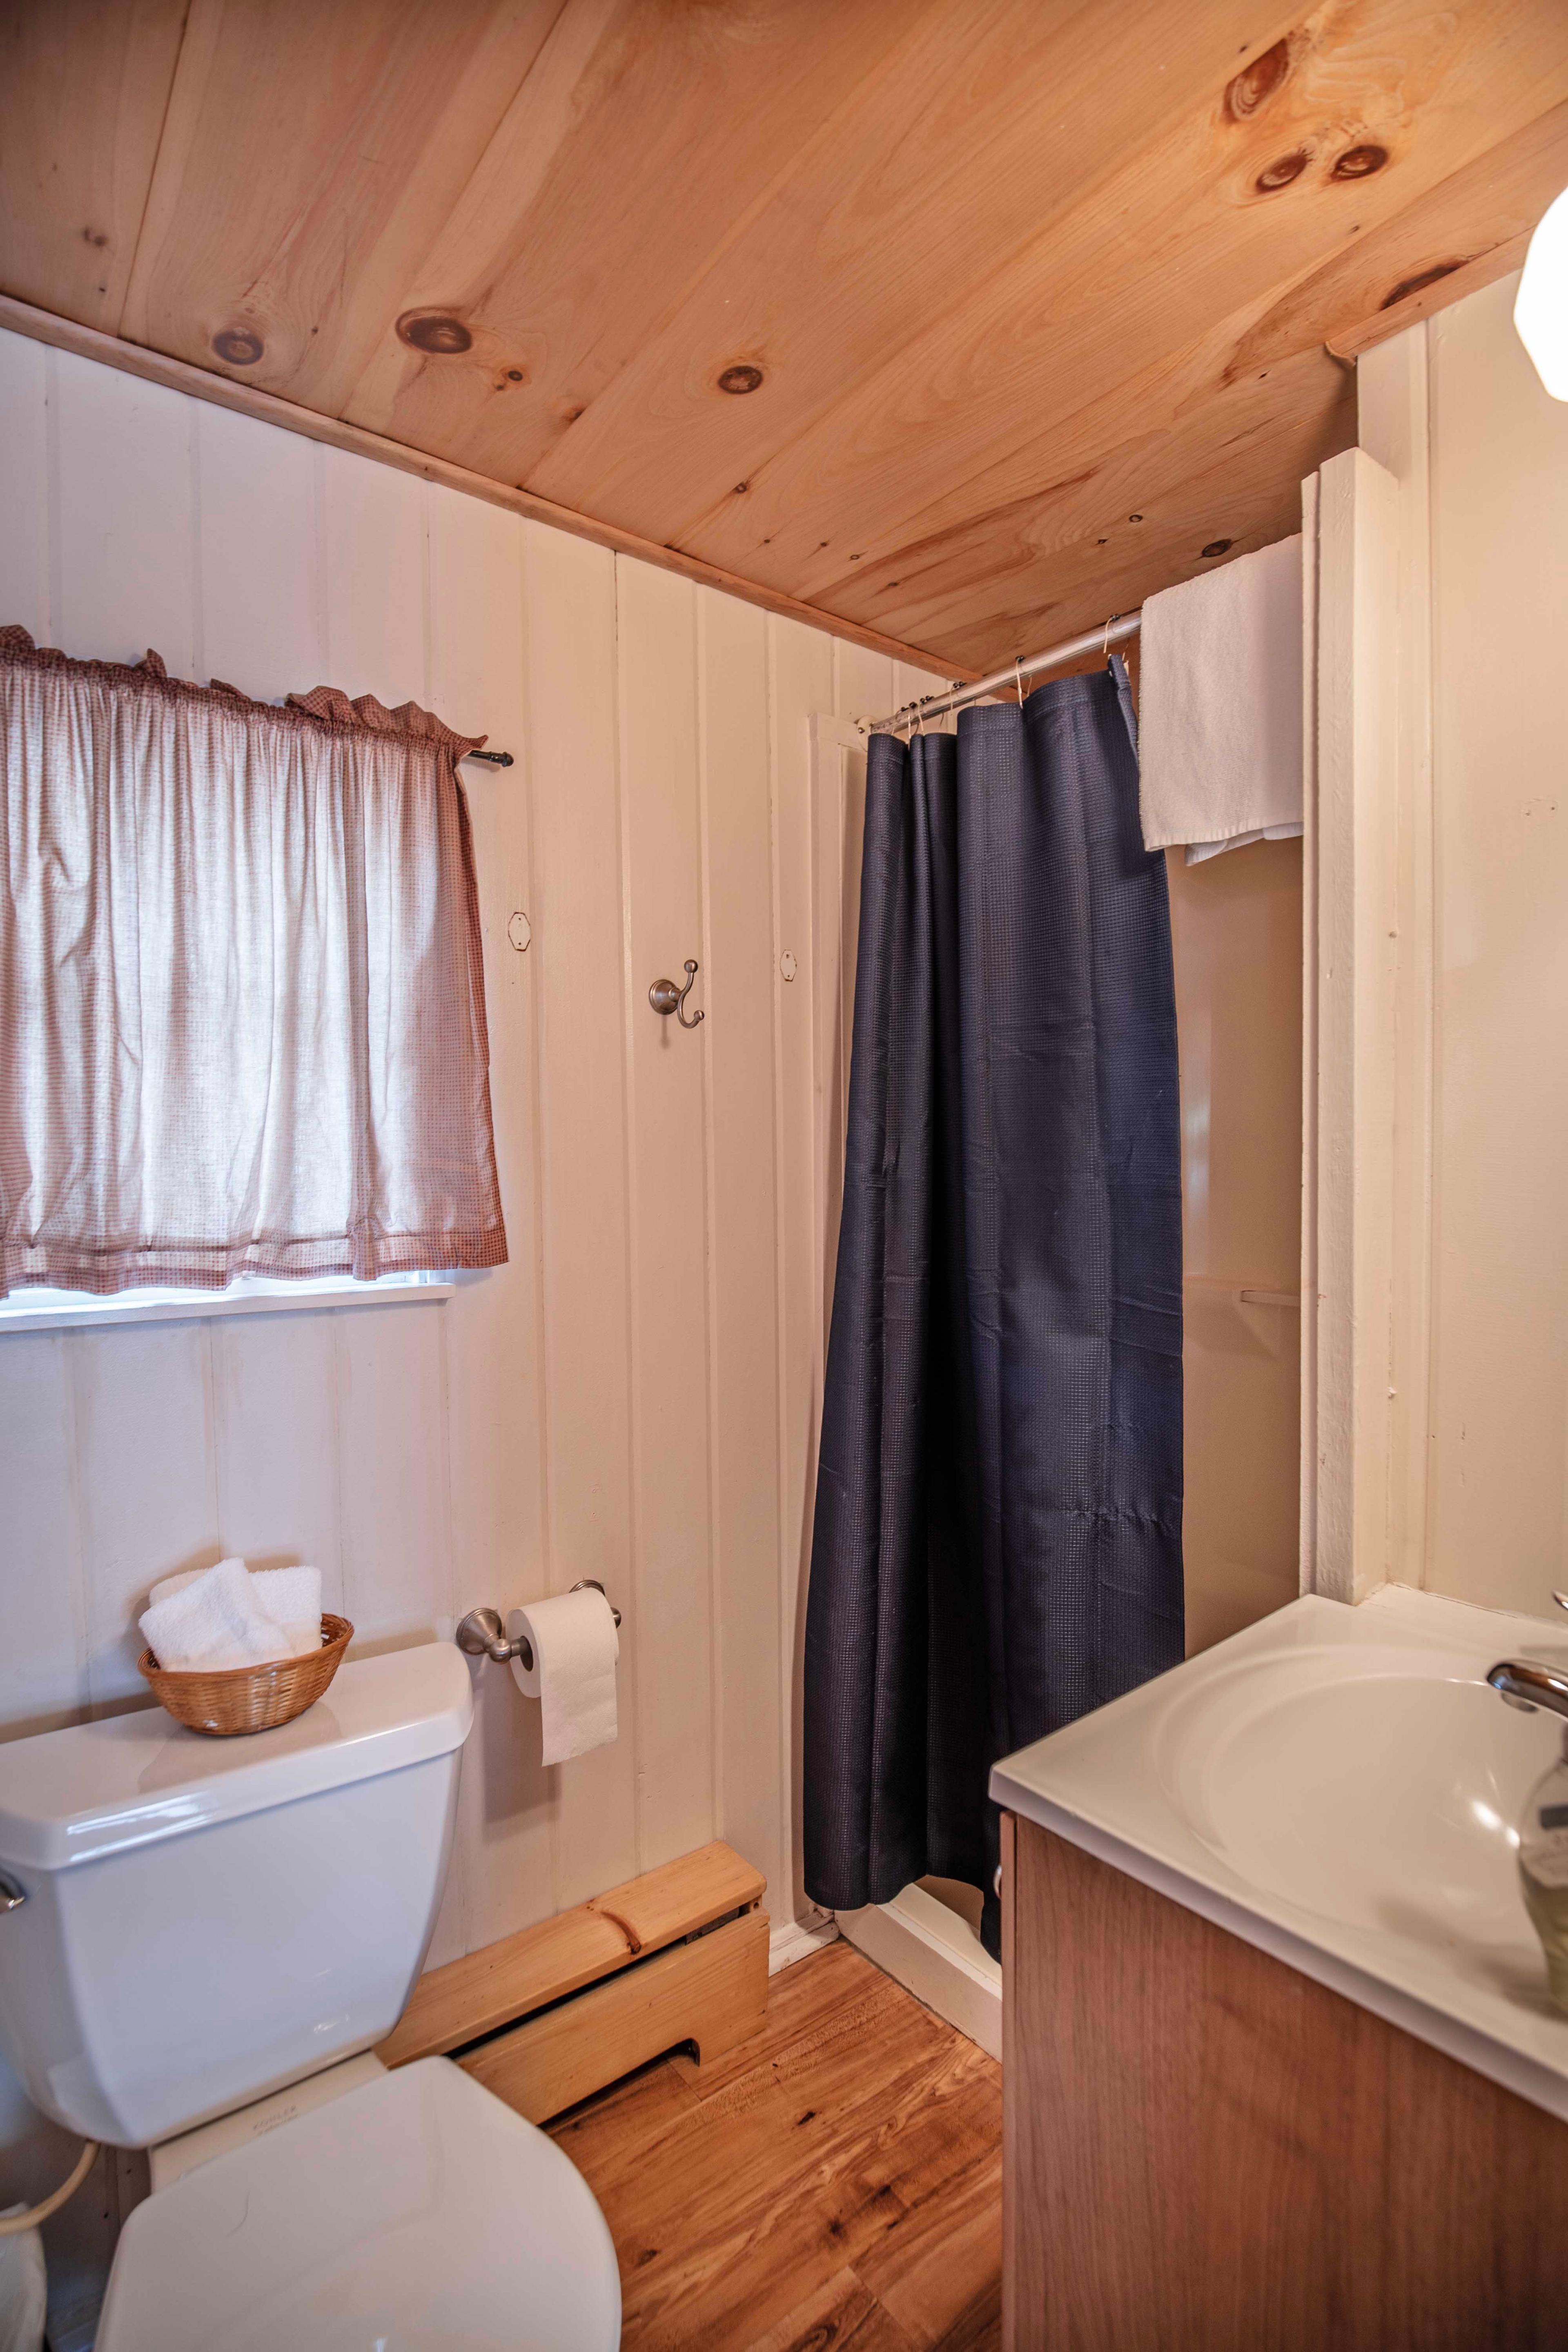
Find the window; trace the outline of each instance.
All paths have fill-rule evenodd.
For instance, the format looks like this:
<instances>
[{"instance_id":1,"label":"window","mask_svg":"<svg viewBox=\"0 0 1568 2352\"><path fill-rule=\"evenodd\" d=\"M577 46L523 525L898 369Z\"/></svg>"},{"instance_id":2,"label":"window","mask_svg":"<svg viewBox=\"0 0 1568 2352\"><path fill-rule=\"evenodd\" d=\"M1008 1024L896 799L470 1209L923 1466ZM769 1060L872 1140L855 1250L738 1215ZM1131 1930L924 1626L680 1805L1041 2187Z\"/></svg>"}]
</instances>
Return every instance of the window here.
<instances>
[{"instance_id":1,"label":"window","mask_svg":"<svg viewBox=\"0 0 1568 2352\"><path fill-rule=\"evenodd\" d=\"M168 678L155 654L135 667L68 658L0 629L0 814L8 887L0 907L0 1328L26 1315L91 1317L93 1298L141 1312L197 1311L222 1299L230 1309L305 1282L335 1297L364 1297L366 1285L503 1263L507 1249L495 1168L476 878L457 760L474 745L410 703L394 711L321 688L279 708Z\"/></svg>"},{"instance_id":2,"label":"window","mask_svg":"<svg viewBox=\"0 0 1568 2352\"><path fill-rule=\"evenodd\" d=\"M8 1332L229 1314L438 1299L450 1295L451 1286L437 1274L421 1271L384 1276L369 1282L341 1275L286 1281L243 1276L219 1292L146 1286L105 1296L40 1286L26 1286L0 1298L0 1339Z\"/></svg>"}]
</instances>

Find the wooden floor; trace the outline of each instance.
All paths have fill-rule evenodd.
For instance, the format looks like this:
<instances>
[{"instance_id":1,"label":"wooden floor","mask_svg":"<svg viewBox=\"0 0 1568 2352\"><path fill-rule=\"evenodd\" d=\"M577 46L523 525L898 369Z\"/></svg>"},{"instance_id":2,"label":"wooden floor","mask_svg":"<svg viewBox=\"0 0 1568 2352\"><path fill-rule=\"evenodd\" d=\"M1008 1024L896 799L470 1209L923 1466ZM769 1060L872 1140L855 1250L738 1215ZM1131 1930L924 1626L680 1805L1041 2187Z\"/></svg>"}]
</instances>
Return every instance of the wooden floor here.
<instances>
[{"instance_id":1,"label":"wooden floor","mask_svg":"<svg viewBox=\"0 0 1568 2352\"><path fill-rule=\"evenodd\" d=\"M623 2284L626 2352L976 2352L1000 2345L1001 2087L999 2066L842 1941L773 1979L766 2028L742 2047L700 2069L685 2054L665 2058L564 2116L549 2128L595 2190L617 2247Z\"/></svg>"}]
</instances>

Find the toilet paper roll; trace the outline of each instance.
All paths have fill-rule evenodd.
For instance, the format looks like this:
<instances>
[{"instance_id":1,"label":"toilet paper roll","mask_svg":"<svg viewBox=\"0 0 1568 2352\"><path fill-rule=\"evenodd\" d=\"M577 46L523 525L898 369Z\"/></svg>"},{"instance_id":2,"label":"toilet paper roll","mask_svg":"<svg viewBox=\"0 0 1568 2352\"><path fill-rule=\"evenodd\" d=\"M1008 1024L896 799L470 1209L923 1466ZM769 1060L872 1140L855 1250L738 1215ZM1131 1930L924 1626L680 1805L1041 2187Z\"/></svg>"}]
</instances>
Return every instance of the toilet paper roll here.
<instances>
[{"instance_id":1,"label":"toilet paper roll","mask_svg":"<svg viewBox=\"0 0 1568 2352\"><path fill-rule=\"evenodd\" d=\"M509 1640L526 1635L532 1653L532 1665L525 1669L521 1659L512 1659L512 1674L521 1691L541 1700L542 1712L542 1761L548 1765L566 1760L615 1740L617 1735L616 1669L620 1643L610 1603L599 1591L588 1588L547 1599L510 1612L506 1623Z\"/></svg>"}]
</instances>

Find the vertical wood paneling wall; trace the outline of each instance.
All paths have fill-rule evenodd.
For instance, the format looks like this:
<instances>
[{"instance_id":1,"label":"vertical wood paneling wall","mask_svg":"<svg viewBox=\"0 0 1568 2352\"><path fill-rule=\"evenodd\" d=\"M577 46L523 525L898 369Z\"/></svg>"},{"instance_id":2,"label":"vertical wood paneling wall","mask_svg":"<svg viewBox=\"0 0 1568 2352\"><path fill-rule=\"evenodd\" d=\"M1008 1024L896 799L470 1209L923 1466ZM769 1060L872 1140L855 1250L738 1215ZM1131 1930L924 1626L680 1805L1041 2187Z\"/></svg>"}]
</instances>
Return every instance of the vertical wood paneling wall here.
<instances>
[{"instance_id":1,"label":"vertical wood paneling wall","mask_svg":"<svg viewBox=\"0 0 1568 2352\"><path fill-rule=\"evenodd\" d=\"M495 1116L511 1262L437 1301L0 1336L0 1737L135 1700L133 1608L157 1574L225 1555L315 1560L365 1649L443 1634L474 1601L506 1606L595 1574L623 1608L620 1740L563 1769L541 1768L537 1714L499 1669L476 1670L479 1717L464 1759L459 1840L430 1961L447 1960L721 1833L767 1874L775 1920L795 1908L789 1773L791 1682L803 1569L820 1286L814 1261L811 714L879 714L930 684L921 673L479 502L39 345L0 333L0 615L72 654L135 660L151 644L174 671L271 697L324 681L394 703L411 697L517 755L510 772L468 771L482 907ZM651 1013L647 986L699 958L695 1034ZM516 908L533 927L525 954L506 935Z\"/></svg>"},{"instance_id":2,"label":"vertical wood paneling wall","mask_svg":"<svg viewBox=\"0 0 1568 2352\"><path fill-rule=\"evenodd\" d=\"M1425 1410L1394 1471L1407 1499L1391 1531L1389 1576L1478 1605L1553 1619L1552 1593L1568 1583L1568 1256L1563 1242L1563 1166L1568 1158L1568 1066L1563 1013L1568 996L1568 809L1558 658L1568 620L1568 407L1547 395L1512 326L1518 279L1509 277L1450 306L1388 348L1374 381L1382 412L1411 420L1382 462L1397 464L1415 514L1406 526L1407 557L1430 598L1429 669L1415 669L1429 731L1405 822L1418 887L1411 961L1416 1063L1427 1132L1403 1160L1402 1272L1394 1361L1415 1365Z\"/></svg>"}]
</instances>

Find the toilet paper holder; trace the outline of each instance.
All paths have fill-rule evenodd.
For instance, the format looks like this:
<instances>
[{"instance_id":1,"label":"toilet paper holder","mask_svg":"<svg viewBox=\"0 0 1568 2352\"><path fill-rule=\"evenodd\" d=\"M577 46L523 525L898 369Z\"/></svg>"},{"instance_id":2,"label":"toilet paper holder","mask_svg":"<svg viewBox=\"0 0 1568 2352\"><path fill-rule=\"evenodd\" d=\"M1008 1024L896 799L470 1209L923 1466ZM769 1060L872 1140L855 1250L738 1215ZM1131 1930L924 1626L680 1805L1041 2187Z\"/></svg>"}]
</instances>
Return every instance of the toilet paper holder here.
<instances>
[{"instance_id":1,"label":"toilet paper holder","mask_svg":"<svg viewBox=\"0 0 1568 2352\"><path fill-rule=\"evenodd\" d=\"M526 1673L533 1670L532 1646L525 1634L508 1641L500 1612L489 1607L476 1607L468 1612L457 1626L455 1638L459 1650L468 1656L487 1657L502 1665L517 1658ZM604 1594L606 1589L599 1579L584 1578L573 1584L572 1591L593 1588ZM611 1613L617 1630L622 1622L621 1612L611 1603Z\"/></svg>"}]
</instances>

